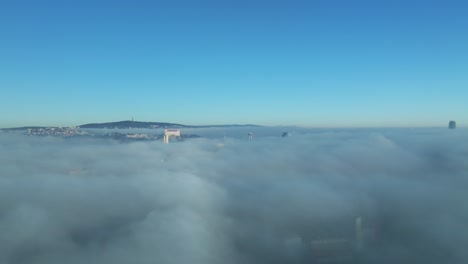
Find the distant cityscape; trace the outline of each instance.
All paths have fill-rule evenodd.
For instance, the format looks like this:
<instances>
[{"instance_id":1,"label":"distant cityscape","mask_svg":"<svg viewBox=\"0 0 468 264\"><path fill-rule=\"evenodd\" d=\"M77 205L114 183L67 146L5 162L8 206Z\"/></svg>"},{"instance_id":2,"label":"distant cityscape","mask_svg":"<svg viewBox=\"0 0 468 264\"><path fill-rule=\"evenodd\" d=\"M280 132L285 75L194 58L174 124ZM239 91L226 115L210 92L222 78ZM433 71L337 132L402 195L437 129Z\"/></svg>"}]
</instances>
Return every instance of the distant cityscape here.
<instances>
[{"instance_id":1,"label":"distant cityscape","mask_svg":"<svg viewBox=\"0 0 468 264\"><path fill-rule=\"evenodd\" d=\"M98 133L92 130L110 129L114 130L137 129L168 129L191 128L225 127L261 127L257 125L217 125L193 126L163 122L151 122L129 121L120 121L116 122L98 123L80 125L75 127L23 127L0 129L0 132L9 133L19 133L31 136L50 136L70 138L79 137L96 137L117 140L122 142L133 141L147 141L162 140L166 141L164 133L132 133L120 132ZM180 134L177 138L177 140L183 140L191 138L198 138L201 136L194 134Z\"/></svg>"},{"instance_id":2,"label":"distant cityscape","mask_svg":"<svg viewBox=\"0 0 468 264\"><path fill-rule=\"evenodd\" d=\"M96 137L117 140L122 142L131 141L147 141L162 140L166 143L169 142L165 138L165 132L162 132L161 129L168 130L178 130L181 128L195 128L246 127L261 127L261 126L249 124L243 125L238 125L234 124L228 125L213 125L193 126L173 123L161 122L120 121L116 122L98 123L87 124L73 127L34 127L32 126L26 127L6 128L0 129L0 132L5 133L18 133L30 136L50 136L70 138L79 137ZM117 132L114 130L129 130L142 129L157 130L157 133L141 133ZM178 132L177 140L182 140L190 138L200 138L200 136L195 134L186 134ZM452 120L448 124L448 129L456 129L457 126L456 121ZM283 132L282 137L289 137L291 133L287 132ZM247 136L249 140L253 138L253 134L249 133ZM107 130L113 130L112 132L104 133L98 131L100 130L104 132Z\"/></svg>"},{"instance_id":3,"label":"distant cityscape","mask_svg":"<svg viewBox=\"0 0 468 264\"><path fill-rule=\"evenodd\" d=\"M117 140L122 142L131 141L144 141L163 140L164 136L164 133L157 134L139 133L112 132L108 133L99 133L88 131L81 130L79 127L39 127L33 128L29 128L19 129L20 128L10 129L2 129L1 131L5 133L19 133L24 134L30 136L49 136L69 138L84 137L93 137ZM176 140L182 140L190 138L198 138L201 136L194 134L181 134Z\"/></svg>"}]
</instances>

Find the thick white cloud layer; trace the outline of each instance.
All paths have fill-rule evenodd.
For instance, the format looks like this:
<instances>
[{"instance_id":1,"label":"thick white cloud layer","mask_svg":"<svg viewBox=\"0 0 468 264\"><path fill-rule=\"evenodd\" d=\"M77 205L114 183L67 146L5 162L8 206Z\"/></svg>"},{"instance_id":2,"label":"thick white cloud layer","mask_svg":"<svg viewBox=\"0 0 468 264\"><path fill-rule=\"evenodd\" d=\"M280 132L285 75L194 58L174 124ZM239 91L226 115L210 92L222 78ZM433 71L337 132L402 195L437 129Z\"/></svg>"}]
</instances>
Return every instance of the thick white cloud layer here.
<instances>
[{"instance_id":1,"label":"thick white cloud layer","mask_svg":"<svg viewBox=\"0 0 468 264\"><path fill-rule=\"evenodd\" d=\"M61 263L314 263L310 242L329 238L354 237L354 218L361 216L366 226L374 231L372 242L367 244L359 261L365 263L467 263L468 255L468 130L425 129L357 130L304 130L289 137L256 137L251 141L244 139L196 139L165 145L160 142L119 143L94 139L71 139L31 137L0 134L0 263L56 264Z\"/></svg>"}]
</instances>

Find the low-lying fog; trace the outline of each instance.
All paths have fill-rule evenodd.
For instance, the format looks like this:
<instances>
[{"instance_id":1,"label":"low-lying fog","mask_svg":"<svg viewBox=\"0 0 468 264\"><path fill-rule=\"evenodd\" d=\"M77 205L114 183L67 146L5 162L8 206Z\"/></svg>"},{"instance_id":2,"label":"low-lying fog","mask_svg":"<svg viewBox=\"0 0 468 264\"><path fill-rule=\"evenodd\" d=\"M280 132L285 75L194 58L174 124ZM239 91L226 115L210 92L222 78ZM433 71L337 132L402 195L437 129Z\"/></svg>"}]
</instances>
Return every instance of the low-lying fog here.
<instances>
[{"instance_id":1,"label":"low-lying fog","mask_svg":"<svg viewBox=\"0 0 468 264\"><path fill-rule=\"evenodd\" d=\"M246 129L194 129L188 132L206 137L165 145L158 141L125 143L93 138L71 139L48 137L31 137L0 132L0 263L50 264L189 263L313 263L321 259L314 254L313 241L332 239L356 239L355 219L362 216L363 228L372 235L366 235L358 258L351 260L360 263L468 263L468 131L463 129L358 129L272 130L257 128L252 140L247 140ZM282 132L291 132L289 137L281 137Z\"/></svg>"}]
</instances>

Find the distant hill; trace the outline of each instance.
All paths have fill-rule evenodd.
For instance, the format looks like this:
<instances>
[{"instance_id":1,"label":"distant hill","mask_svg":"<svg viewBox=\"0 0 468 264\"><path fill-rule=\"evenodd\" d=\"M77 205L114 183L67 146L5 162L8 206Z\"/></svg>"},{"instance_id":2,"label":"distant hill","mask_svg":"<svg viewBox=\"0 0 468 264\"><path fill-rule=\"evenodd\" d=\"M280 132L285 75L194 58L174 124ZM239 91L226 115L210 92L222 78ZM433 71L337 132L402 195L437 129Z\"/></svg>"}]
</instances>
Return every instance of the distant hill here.
<instances>
[{"instance_id":1,"label":"distant hill","mask_svg":"<svg viewBox=\"0 0 468 264\"><path fill-rule=\"evenodd\" d=\"M245 124L241 125L237 124L227 124L225 125L208 125L192 126L188 126L186 127L195 128L206 128L227 127L263 127L259 125L249 124Z\"/></svg>"},{"instance_id":2,"label":"distant hill","mask_svg":"<svg viewBox=\"0 0 468 264\"><path fill-rule=\"evenodd\" d=\"M96 123L86 124L78 126L81 128L115 128L119 129L136 128L182 128L187 127L187 126L179 124L162 122L150 122L130 121L118 121L118 122Z\"/></svg>"},{"instance_id":3,"label":"distant hill","mask_svg":"<svg viewBox=\"0 0 468 264\"><path fill-rule=\"evenodd\" d=\"M80 125L80 128L112 128L120 129L137 128L199 128L222 127L261 127L257 125L248 124L242 125L233 124L223 125L206 125L196 126L179 124L175 123L159 122L148 122L134 121L126 120L128 121L123 121L100 123L95 123Z\"/></svg>"},{"instance_id":4,"label":"distant hill","mask_svg":"<svg viewBox=\"0 0 468 264\"><path fill-rule=\"evenodd\" d=\"M262 127L258 125L248 124L243 124L241 125L237 124L215 125L198 125L198 126L173 123L163 122L148 122L134 121L126 120L128 121L123 121L100 123L94 123L84 124L75 128L85 128L102 129L106 128L111 129L117 129L140 128L149 128L147 129L156 128L216 128L220 128L227 127L225 128L234 127ZM0 127L0 131L22 131L30 129L38 129L57 128L59 127L43 126L23 126L25 127L1 128Z\"/></svg>"},{"instance_id":5,"label":"distant hill","mask_svg":"<svg viewBox=\"0 0 468 264\"><path fill-rule=\"evenodd\" d=\"M24 126L26 127L21 127L5 128L0 128L0 130L7 131L22 131L30 129L39 129L43 128L41 129L50 128L46 126Z\"/></svg>"}]
</instances>

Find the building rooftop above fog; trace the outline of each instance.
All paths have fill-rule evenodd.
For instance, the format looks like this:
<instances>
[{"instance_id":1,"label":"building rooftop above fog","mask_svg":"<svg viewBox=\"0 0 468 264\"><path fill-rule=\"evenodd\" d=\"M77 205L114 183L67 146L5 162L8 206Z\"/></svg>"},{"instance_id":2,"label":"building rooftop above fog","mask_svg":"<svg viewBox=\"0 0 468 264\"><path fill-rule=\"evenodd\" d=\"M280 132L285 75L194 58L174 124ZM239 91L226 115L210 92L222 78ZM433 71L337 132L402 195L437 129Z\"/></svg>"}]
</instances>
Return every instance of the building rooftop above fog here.
<instances>
[{"instance_id":1,"label":"building rooftop above fog","mask_svg":"<svg viewBox=\"0 0 468 264\"><path fill-rule=\"evenodd\" d=\"M452 121L449 122L449 129L455 129L456 127L456 122L452 120Z\"/></svg>"}]
</instances>

